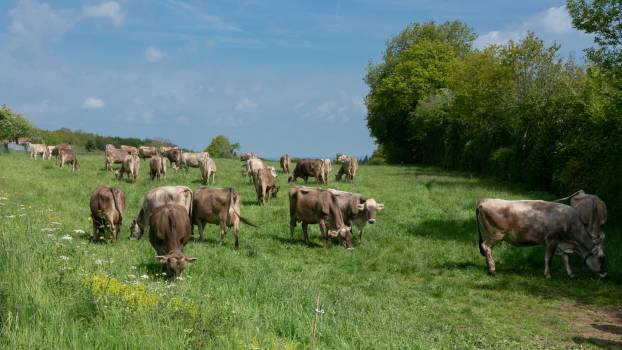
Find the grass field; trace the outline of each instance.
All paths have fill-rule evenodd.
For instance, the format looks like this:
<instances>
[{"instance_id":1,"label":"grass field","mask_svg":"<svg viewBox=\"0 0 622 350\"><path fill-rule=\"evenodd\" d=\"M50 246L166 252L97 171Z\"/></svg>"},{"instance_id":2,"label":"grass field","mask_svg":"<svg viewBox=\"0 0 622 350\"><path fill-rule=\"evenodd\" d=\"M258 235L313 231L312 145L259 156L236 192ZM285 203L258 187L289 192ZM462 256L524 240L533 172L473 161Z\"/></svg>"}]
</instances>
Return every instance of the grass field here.
<instances>
[{"instance_id":1,"label":"grass field","mask_svg":"<svg viewBox=\"0 0 622 350\"><path fill-rule=\"evenodd\" d=\"M128 225L138 212L144 194L153 187L172 183L200 188L198 169L170 175L159 183L148 180L148 163L143 161L137 184L114 180L112 173L103 170L103 154L81 155L81 172L59 169L56 162L32 160L20 152L0 156L0 348L12 349L69 348L127 349L183 349L187 348L242 349L310 349L316 295L320 292L321 304L317 341L319 349L549 349L622 347L619 313L622 298L621 227L607 226L605 245L610 277L603 281L584 271L574 280L568 279L558 257L554 258L553 280L543 279L543 248L495 247L497 278L486 275L484 258L479 255L473 205L479 197L552 199L551 195L425 167L361 166L355 184L329 182L330 187L359 192L386 204L375 225L366 227L365 245L348 252L337 244L323 248L317 225L310 227L311 247L303 243L301 228L297 228L295 241L290 241L286 177L279 174L280 196L263 208L257 204L253 188L240 175L240 161L217 159L216 187L233 186L242 193L242 215L261 226L257 229L241 226L241 250L233 250L233 237L228 234L226 246L217 246L218 226L207 226L206 241L192 240L184 251L199 260L184 271L181 280L170 281L163 277L148 240L129 241ZM120 243L90 244L89 195L98 185L117 185L125 191L128 203ZM578 272L582 262L574 255L573 266Z\"/></svg>"}]
</instances>

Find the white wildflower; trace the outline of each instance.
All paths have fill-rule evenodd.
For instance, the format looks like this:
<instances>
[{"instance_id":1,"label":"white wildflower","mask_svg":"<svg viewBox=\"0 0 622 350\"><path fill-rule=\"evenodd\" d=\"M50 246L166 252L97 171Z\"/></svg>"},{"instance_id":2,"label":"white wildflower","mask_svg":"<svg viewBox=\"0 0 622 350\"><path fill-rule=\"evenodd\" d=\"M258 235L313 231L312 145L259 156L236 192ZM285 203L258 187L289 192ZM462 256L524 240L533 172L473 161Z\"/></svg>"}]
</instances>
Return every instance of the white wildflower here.
<instances>
[{"instance_id":1,"label":"white wildflower","mask_svg":"<svg viewBox=\"0 0 622 350\"><path fill-rule=\"evenodd\" d=\"M60 256L59 258L62 260L67 261L65 260L69 260L69 257L65 256Z\"/></svg>"},{"instance_id":2,"label":"white wildflower","mask_svg":"<svg viewBox=\"0 0 622 350\"><path fill-rule=\"evenodd\" d=\"M102 265L105 261L102 259L96 259L95 262L96 265Z\"/></svg>"},{"instance_id":3,"label":"white wildflower","mask_svg":"<svg viewBox=\"0 0 622 350\"><path fill-rule=\"evenodd\" d=\"M15 215L7 215L9 216L5 216L5 218L15 218Z\"/></svg>"},{"instance_id":4,"label":"white wildflower","mask_svg":"<svg viewBox=\"0 0 622 350\"><path fill-rule=\"evenodd\" d=\"M135 266L130 266L131 271L132 270L136 270L138 268Z\"/></svg>"},{"instance_id":5,"label":"white wildflower","mask_svg":"<svg viewBox=\"0 0 622 350\"><path fill-rule=\"evenodd\" d=\"M136 276L132 274L128 274L128 278L135 279L136 277Z\"/></svg>"},{"instance_id":6,"label":"white wildflower","mask_svg":"<svg viewBox=\"0 0 622 350\"><path fill-rule=\"evenodd\" d=\"M80 229L74 229L73 232L77 234L84 234L85 232L84 230Z\"/></svg>"},{"instance_id":7,"label":"white wildflower","mask_svg":"<svg viewBox=\"0 0 622 350\"><path fill-rule=\"evenodd\" d=\"M73 239L74 238L69 235L67 234L65 235L60 239L65 240L69 241Z\"/></svg>"},{"instance_id":8,"label":"white wildflower","mask_svg":"<svg viewBox=\"0 0 622 350\"><path fill-rule=\"evenodd\" d=\"M140 276L142 279L147 279L150 277L148 275L144 274Z\"/></svg>"},{"instance_id":9,"label":"white wildflower","mask_svg":"<svg viewBox=\"0 0 622 350\"><path fill-rule=\"evenodd\" d=\"M8 198L6 197L0 197L0 200L8 200Z\"/></svg>"},{"instance_id":10,"label":"white wildflower","mask_svg":"<svg viewBox=\"0 0 622 350\"><path fill-rule=\"evenodd\" d=\"M57 230L57 228L42 228L41 231L46 232L52 232Z\"/></svg>"},{"instance_id":11,"label":"white wildflower","mask_svg":"<svg viewBox=\"0 0 622 350\"><path fill-rule=\"evenodd\" d=\"M53 221L48 223L51 225L61 225L61 223L59 222Z\"/></svg>"},{"instance_id":12,"label":"white wildflower","mask_svg":"<svg viewBox=\"0 0 622 350\"><path fill-rule=\"evenodd\" d=\"M322 314L323 314L326 312L322 309L315 309L315 312L321 315Z\"/></svg>"},{"instance_id":13,"label":"white wildflower","mask_svg":"<svg viewBox=\"0 0 622 350\"><path fill-rule=\"evenodd\" d=\"M18 215L21 217L28 215L24 213L22 214Z\"/></svg>"}]
</instances>

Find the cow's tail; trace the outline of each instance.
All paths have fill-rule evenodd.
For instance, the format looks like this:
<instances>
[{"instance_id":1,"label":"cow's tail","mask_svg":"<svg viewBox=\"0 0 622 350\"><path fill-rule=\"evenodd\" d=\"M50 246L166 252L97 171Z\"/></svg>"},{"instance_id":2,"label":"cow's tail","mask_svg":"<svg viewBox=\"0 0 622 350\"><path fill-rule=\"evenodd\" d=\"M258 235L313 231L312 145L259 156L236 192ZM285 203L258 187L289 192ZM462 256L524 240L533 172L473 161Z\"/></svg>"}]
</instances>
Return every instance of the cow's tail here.
<instances>
[{"instance_id":1,"label":"cow's tail","mask_svg":"<svg viewBox=\"0 0 622 350\"><path fill-rule=\"evenodd\" d=\"M118 213L120 222L122 222L123 218L122 215L123 215L119 205L116 193L116 191L114 188L110 188L111 193L113 198L114 206L115 204L115 209Z\"/></svg>"},{"instance_id":2,"label":"cow's tail","mask_svg":"<svg viewBox=\"0 0 622 350\"><path fill-rule=\"evenodd\" d=\"M479 245L478 245L480 253L482 256L486 256L486 252L484 250L482 246L483 240L480 224L480 218L479 220L480 214L480 209L479 202L476 207L475 213L476 215L476 221L477 229L479 236Z\"/></svg>"},{"instance_id":3,"label":"cow's tail","mask_svg":"<svg viewBox=\"0 0 622 350\"><path fill-rule=\"evenodd\" d=\"M237 216L241 222L245 224L256 228L260 226L253 223L249 220L241 216L239 212L235 209L235 205L237 195L234 191L233 188L229 188L229 195L228 214Z\"/></svg>"}]
</instances>

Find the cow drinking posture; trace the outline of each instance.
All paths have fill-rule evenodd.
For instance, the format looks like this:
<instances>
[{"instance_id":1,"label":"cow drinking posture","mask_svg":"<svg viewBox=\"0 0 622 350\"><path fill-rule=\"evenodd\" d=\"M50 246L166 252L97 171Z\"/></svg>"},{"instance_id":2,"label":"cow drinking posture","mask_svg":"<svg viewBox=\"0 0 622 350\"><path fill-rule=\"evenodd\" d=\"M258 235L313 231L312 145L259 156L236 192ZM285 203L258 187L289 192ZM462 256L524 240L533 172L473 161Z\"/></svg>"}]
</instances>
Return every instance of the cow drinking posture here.
<instances>
[{"instance_id":1,"label":"cow drinking posture","mask_svg":"<svg viewBox=\"0 0 622 350\"><path fill-rule=\"evenodd\" d=\"M199 167L203 182L207 186L211 180L212 185L215 181L216 170L217 170L215 161L212 158L206 157L199 160Z\"/></svg>"},{"instance_id":2,"label":"cow drinking posture","mask_svg":"<svg viewBox=\"0 0 622 350\"><path fill-rule=\"evenodd\" d=\"M132 182L136 182L139 173L140 167L140 159L138 155L129 154L131 155L126 155L124 159L121 167L115 172L117 180L122 180L124 173L128 173L128 179Z\"/></svg>"},{"instance_id":3,"label":"cow drinking posture","mask_svg":"<svg viewBox=\"0 0 622 350\"><path fill-rule=\"evenodd\" d=\"M143 200L142 206L137 218L132 223L130 227L131 234L131 238L136 239L140 239L148 227L150 218L158 207L172 203L182 205L186 210L187 215L190 217L192 206L192 190L185 186L161 186L153 189L146 194Z\"/></svg>"},{"instance_id":4,"label":"cow drinking posture","mask_svg":"<svg viewBox=\"0 0 622 350\"><path fill-rule=\"evenodd\" d=\"M289 190L290 214L290 239L293 239L295 227L297 222L302 222L302 226L305 242L308 242L308 224L319 224L321 236L325 241L326 246L329 242L329 236L340 238L345 248L352 249L352 236L351 227L346 226L343 219L336 196L329 191L318 188L300 187L296 187Z\"/></svg>"},{"instance_id":5,"label":"cow drinking posture","mask_svg":"<svg viewBox=\"0 0 622 350\"><path fill-rule=\"evenodd\" d=\"M240 215L240 194L232 188L199 188L194 193L192 215L192 221L198 228L200 239L203 239L204 233L204 227L206 223L215 224L220 225L220 245L224 244L228 226L233 228L233 232L235 240L235 249L239 249L239 231L240 221L250 226L257 227L256 225Z\"/></svg>"},{"instance_id":6,"label":"cow drinking posture","mask_svg":"<svg viewBox=\"0 0 622 350\"><path fill-rule=\"evenodd\" d=\"M160 180L161 177L165 177L166 175L167 167L166 162L166 158L163 157L158 155L154 155L151 157L150 164L150 176L151 180L155 179Z\"/></svg>"},{"instance_id":7,"label":"cow drinking posture","mask_svg":"<svg viewBox=\"0 0 622 350\"><path fill-rule=\"evenodd\" d=\"M284 173L285 173L289 174L290 170L290 159L288 154L285 154L280 157L280 165Z\"/></svg>"},{"instance_id":8,"label":"cow drinking posture","mask_svg":"<svg viewBox=\"0 0 622 350\"><path fill-rule=\"evenodd\" d=\"M149 239L152 246L156 252L156 258L161 264L166 266L168 275L172 277L179 277L189 262L194 262L197 258L188 256L183 253L183 248L191 238L192 228L188 214L185 207L177 204L171 203L157 208L150 219Z\"/></svg>"},{"instance_id":9,"label":"cow drinking posture","mask_svg":"<svg viewBox=\"0 0 622 350\"><path fill-rule=\"evenodd\" d=\"M358 244L362 246L362 236L366 223L373 224L376 222L376 210L384 210L384 204L376 202L373 198L367 199L360 194L330 189L328 190L337 197L337 201L343 217L344 223L349 226L355 225L359 231L359 237Z\"/></svg>"},{"instance_id":10,"label":"cow drinking posture","mask_svg":"<svg viewBox=\"0 0 622 350\"><path fill-rule=\"evenodd\" d=\"M76 171L80 169L80 163L78 159L77 158L76 153L73 149L67 148L63 148L59 150L60 166L60 168L63 168L65 164L71 164L72 166L72 171Z\"/></svg>"},{"instance_id":11,"label":"cow drinking posture","mask_svg":"<svg viewBox=\"0 0 622 350\"><path fill-rule=\"evenodd\" d=\"M108 226L113 241L117 241L121 227L125 205L125 195L123 191L115 187L99 187L91 194L90 203L91 217L93 226L92 241L96 242L100 239L107 239L105 227Z\"/></svg>"},{"instance_id":12,"label":"cow drinking posture","mask_svg":"<svg viewBox=\"0 0 622 350\"><path fill-rule=\"evenodd\" d=\"M582 222L580 212L576 209L565 204L535 200L523 200L509 201L498 199L480 199L476 206L476 215L480 244L480 253L486 258L489 274L494 275L496 271L495 264L492 255L492 249L499 241L505 241L513 245L520 246L545 245L545 267L544 274L547 279L551 277L551 261L554 254L561 255L568 275L572 278L574 274L570 266L568 253L577 252L584 260L590 270L602 277L606 277L605 264L605 257L602 247L604 236L600 230L592 228ZM597 208L595 205L589 215L598 216ZM480 225L485 233L483 238Z\"/></svg>"},{"instance_id":13,"label":"cow drinking posture","mask_svg":"<svg viewBox=\"0 0 622 350\"><path fill-rule=\"evenodd\" d=\"M266 204L270 197L276 198L279 188L275 183L273 174L269 169L263 168L264 169L259 169L252 173L252 177L256 192L259 204L264 205Z\"/></svg>"}]
</instances>

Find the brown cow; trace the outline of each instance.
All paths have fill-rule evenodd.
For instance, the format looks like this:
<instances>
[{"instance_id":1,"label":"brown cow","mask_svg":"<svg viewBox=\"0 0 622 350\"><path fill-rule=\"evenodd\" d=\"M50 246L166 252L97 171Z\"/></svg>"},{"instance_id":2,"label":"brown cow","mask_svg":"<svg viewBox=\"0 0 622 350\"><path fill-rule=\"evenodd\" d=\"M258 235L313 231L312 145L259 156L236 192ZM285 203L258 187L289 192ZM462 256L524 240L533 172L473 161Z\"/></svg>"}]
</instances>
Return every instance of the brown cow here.
<instances>
[{"instance_id":1,"label":"brown cow","mask_svg":"<svg viewBox=\"0 0 622 350\"><path fill-rule=\"evenodd\" d=\"M280 165L284 173L285 173L289 174L290 170L290 159L288 154L285 154L280 157Z\"/></svg>"},{"instance_id":2,"label":"brown cow","mask_svg":"<svg viewBox=\"0 0 622 350\"><path fill-rule=\"evenodd\" d=\"M589 233L598 232L598 236L603 235L602 226L607 222L607 208L605 203L597 195L586 194L582 189L570 196L556 200L556 202L565 204L573 207L578 210L583 224L589 227Z\"/></svg>"},{"instance_id":3,"label":"brown cow","mask_svg":"<svg viewBox=\"0 0 622 350\"><path fill-rule=\"evenodd\" d=\"M157 150L156 147L145 146L141 146L139 147L138 148L138 154L142 159L150 158L159 154Z\"/></svg>"},{"instance_id":4,"label":"brown cow","mask_svg":"<svg viewBox=\"0 0 622 350\"><path fill-rule=\"evenodd\" d=\"M239 249L239 231L240 221L249 226L258 227L240 214L240 194L232 188L199 188L194 193L192 216L192 221L198 228L200 239L204 238L204 227L206 223L217 224L220 226L220 245L224 244L228 226L233 228L233 232L235 240L235 249Z\"/></svg>"},{"instance_id":5,"label":"brown cow","mask_svg":"<svg viewBox=\"0 0 622 350\"><path fill-rule=\"evenodd\" d=\"M296 165L293 171L292 175L289 175L288 182L294 182L299 177L304 179L305 183L308 183L308 178L314 176L319 183L324 183L322 176L324 169L324 162L319 159L301 159Z\"/></svg>"},{"instance_id":6,"label":"brown cow","mask_svg":"<svg viewBox=\"0 0 622 350\"><path fill-rule=\"evenodd\" d=\"M246 162L247 160L257 158L255 152L245 152L240 155L240 160Z\"/></svg>"},{"instance_id":7,"label":"brown cow","mask_svg":"<svg viewBox=\"0 0 622 350\"><path fill-rule=\"evenodd\" d=\"M353 183L358 169L358 160L354 157L349 157L342 154L339 159L341 162L341 166L339 170L336 175L336 181L340 181L341 177L345 175L346 180Z\"/></svg>"},{"instance_id":8,"label":"brown cow","mask_svg":"<svg viewBox=\"0 0 622 350\"><path fill-rule=\"evenodd\" d=\"M56 146L47 146L46 149L46 153L44 155L44 159L51 160L53 154L56 149Z\"/></svg>"},{"instance_id":9,"label":"brown cow","mask_svg":"<svg viewBox=\"0 0 622 350\"><path fill-rule=\"evenodd\" d=\"M256 158L252 158L246 161L246 174L249 178L249 182L252 183L253 179L253 173L259 170L260 169L268 169L271 173L273 177L277 176L275 168L271 166L267 166L261 159Z\"/></svg>"},{"instance_id":10,"label":"brown cow","mask_svg":"<svg viewBox=\"0 0 622 350\"><path fill-rule=\"evenodd\" d=\"M181 155L181 166L187 170L191 167L195 168L199 168L199 164L200 160L204 159L209 158L209 153L207 152L201 152L197 153L189 152L183 152Z\"/></svg>"},{"instance_id":11,"label":"brown cow","mask_svg":"<svg viewBox=\"0 0 622 350\"><path fill-rule=\"evenodd\" d=\"M263 168L265 169L259 169L254 172L252 177L253 181L256 191L257 197L259 204L264 205L268 202L269 197L276 198L279 188L280 187L275 185L274 178L272 173L269 169Z\"/></svg>"},{"instance_id":12,"label":"brown cow","mask_svg":"<svg viewBox=\"0 0 622 350\"><path fill-rule=\"evenodd\" d=\"M138 155L139 153L137 148L133 146L121 145L121 149L124 150L128 151L133 155Z\"/></svg>"},{"instance_id":13,"label":"brown cow","mask_svg":"<svg viewBox=\"0 0 622 350\"><path fill-rule=\"evenodd\" d=\"M105 152L105 166L106 170L112 170L112 164L122 164L126 156L132 154L130 150L117 149L113 145L107 144Z\"/></svg>"},{"instance_id":14,"label":"brown cow","mask_svg":"<svg viewBox=\"0 0 622 350\"><path fill-rule=\"evenodd\" d=\"M146 194L137 218L133 220L130 226L130 238L136 239L140 239L147 228L149 224L149 219L156 209L166 204L173 203L181 205L185 208L189 218L192 211L192 191L189 187L183 186L163 186L154 188Z\"/></svg>"},{"instance_id":15,"label":"brown cow","mask_svg":"<svg viewBox=\"0 0 622 350\"><path fill-rule=\"evenodd\" d=\"M297 222L302 222L302 228L305 240L308 244L308 224L319 224L321 233L321 237L325 239L325 245L329 244L329 236L340 238L345 248L352 249L352 236L351 227L345 225L342 214L339 208L337 197L329 191L320 188L296 187L289 190L290 214L290 239L293 239L295 227Z\"/></svg>"},{"instance_id":16,"label":"brown cow","mask_svg":"<svg viewBox=\"0 0 622 350\"><path fill-rule=\"evenodd\" d=\"M156 252L156 258L161 264L166 266L168 276L175 277L179 277L187 265L187 263L196 261L196 257L186 256L183 252L183 248L191 238L192 232L192 226L185 207L180 205L171 203L157 208L150 219L149 241Z\"/></svg>"},{"instance_id":17,"label":"brown cow","mask_svg":"<svg viewBox=\"0 0 622 350\"><path fill-rule=\"evenodd\" d=\"M367 223L372 224L376 223L376 210L384 210L384 204L376 202L373 198L367 199L359 193L354 193L336 190L334 189L329 189L330 192L337 196L338 203L343 217L344 223L350 227L353 223L359 230L359 237L358 244L361 245L363 243L362 236L364 228Z\"/></svg>"},{"instance_id":18,"label":"brown cow","mask_svg":"<svg viewBox=\"0 0 622 350\"><path fill-rule=\"evenodd\" d=\"M181 165L181 157L182 151L175 147L161 147L160 150L160 154L171 162L171 165L176 172L180 167Z\"/></svg>"},{"instance_id":19,"label":"brown cow","mask_svg":"<svg viewBox=\"0 0 622 350\"><path fill-rule=\"evenodd\" d=\"M215 181L216 170L217 170L215 161L211 158L205 157L199 160L199 166L201 174L204 184L209 184L211 178L212 185Z\"/></svg>"},{"instance_id":20,"label":"brown cow","mask_svg":"<svg viewBox=\"0 0 622 350\"><path fill-rule=\"evenodd\" d=\"M115 187L99 187L91 194L90 203L91 217L93 226L92 241L96 242L100 239L107 239L105 227L108 226L111 238L116 242L122 226L123 213L125 208L125 195L123 191Z\"/></svg>"},{"instance_id":21,"label":"brown cow","mask_svg":"<svg viewBox=\"0 0 622 350\"><path fill-rule=\"evenodd\" d=\"M166 177L167 165L166 160L167 159L158 155L154 155L151 157L150 164L150 174L151 180L157 179L158 181L162 177Z\"/></svg>"},{"instance_id":22,"label":"brown cow","mask_svg":"<svg viewBox=\"0 0 622 350\"><path fill-rule=\"evenodd\" d=\"M73 149L61 148L59 152L60 164L60 168L64 168L64 164L71 164L72 166L72 171L76 171L80 169L80 163L78 159L77 158L75 151Z\"/></svg>"},{"instance_id":23,"label":"brown cow","mask_svg":"<svg viewBox=\"0 0 622 350\"><path fill-rule=\"evenodd\" d=\"M30 145L31 153L31 158L32 158L36 159L38 155L41 155L42 159L45 159L47 151L47 149L46 145L42 144L32 144Z\"/></svg>"},{"instance_id":24,"label":"brown cow","mask_svg":"<svg viewBox=\"0 0 622 350\"><path fill-rule=\"evenodd\" d=\"M60 154L60 150L65 149L73 149L71 145L67 144L57 144L59 145L55 145L50 155L49 154L49 159L51 159L51 156L54 156L58 158Z\"/></svg>"},{"instance_id":25,"label":"brown cow","mask_svg":"<svg viewBox=\"0 0 622 350\"><path fill-rule=\"evenodd\" d=\"M590 227L582 222L580 212L576 209L565 204L535 200L523 200L509 201L498 199L480 199L476 206L476 217L479 235L480 247L480 253L486 257L489 274L496 275L495 263L492 254L492 249L499 241L505 241L513 245L520 246L545 245L545 267L544 274L546 278L551 278L550 264L554 254L561 255L568 275L573 278L574 274L570 266L568 253L576 252L582 257L589 268L602 277L606 277L605 262L605 257L602 247L604 236L599 233L599 228L593 233ZM480 222L486 236L482 237ZM592 210L596 215L596 207Z\"/></svg>"},{"instance_id":26,"label":"brown cow","mask_svg":"<svg viewBox=\"0 0 622 350\"><path fill-rule=\"evenodd\" d=\"M125 172L128 174L128 180L135 183L139 174L140 166L140 158L136 155L130 154L132 155L126 155L123 161L122 165L115 173L117 180L121 180Z\"/></svg>"}]
</instances>

